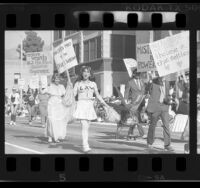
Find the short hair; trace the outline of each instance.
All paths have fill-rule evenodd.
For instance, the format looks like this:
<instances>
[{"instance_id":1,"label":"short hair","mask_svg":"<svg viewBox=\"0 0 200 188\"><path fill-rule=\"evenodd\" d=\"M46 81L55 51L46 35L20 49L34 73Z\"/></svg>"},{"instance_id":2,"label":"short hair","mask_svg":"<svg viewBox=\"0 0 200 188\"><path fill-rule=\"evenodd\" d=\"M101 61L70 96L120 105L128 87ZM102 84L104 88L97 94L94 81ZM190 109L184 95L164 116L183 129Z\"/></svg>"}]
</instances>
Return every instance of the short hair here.
<instances>
[{"instance_id":1,"label":"short hair","mask_svg":"<svg viewBox=\"0 0 200 188\"><path fill-rule=\"evenodd\" d=\"M136 67L133 71L132 69L132 77L133 79L137 76L135 75L139 76L142 74L139 72L137 72L137 68Z\"/></svg>"}]
</instances>

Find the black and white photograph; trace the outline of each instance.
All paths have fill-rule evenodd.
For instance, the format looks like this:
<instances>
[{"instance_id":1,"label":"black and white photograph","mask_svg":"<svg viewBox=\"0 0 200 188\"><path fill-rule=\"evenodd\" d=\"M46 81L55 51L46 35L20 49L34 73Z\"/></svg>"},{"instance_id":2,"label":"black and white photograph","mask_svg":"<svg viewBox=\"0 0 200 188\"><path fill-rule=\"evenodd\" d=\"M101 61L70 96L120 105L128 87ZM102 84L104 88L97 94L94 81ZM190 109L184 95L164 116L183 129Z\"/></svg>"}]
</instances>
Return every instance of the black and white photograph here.
<instances>
[{"instance_id":1,"label":"black and white photograph","mask_svg":"<svg viewBox=\"0 0 200 188\"><path fill-rule=\"evenodd\" d=\"M6 30L5 35L5 62L5 109L5 154L185 154L189 154L189 120L190 92L189 66L190 62L189 39L189 30L11 30ZM198 120L198 140L200 140L200 120ZM198 99L200 94L199 79L198 80ZM200 73L200 59L198 65L198 76Z\"/></svg>"}]
</instances>

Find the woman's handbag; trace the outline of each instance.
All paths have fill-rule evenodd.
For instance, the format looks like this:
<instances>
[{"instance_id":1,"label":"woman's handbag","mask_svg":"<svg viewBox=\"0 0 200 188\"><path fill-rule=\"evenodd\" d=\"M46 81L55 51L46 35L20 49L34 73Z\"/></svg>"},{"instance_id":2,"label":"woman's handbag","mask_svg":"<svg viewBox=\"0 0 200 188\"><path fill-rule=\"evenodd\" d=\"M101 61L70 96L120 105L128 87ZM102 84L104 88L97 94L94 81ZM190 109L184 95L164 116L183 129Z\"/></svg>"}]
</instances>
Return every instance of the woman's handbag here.
<instances>
[{"instance_id":1,"label":"woman's handbag","mask_svg":"<svg viewBox=\"0 0 200 188\"><path fill-rule=\"evenodd\" d=\"M62 103L67 107L73 106L72 105L75 99L74 98L73 86L70 82L67 86L65 95L62 100Z\"/></svg>"},{"instance_id":2,"label":"woman's handbag","mask_svg":"<svg viewBox=\"0 0 200 188\"><path fill-rule=\"evenodd\" d=\"M71 106L67 108L67 122L70 123L74 121L75 119L73 115L75 113L76 107L76 101L74 100Z\"/></svg>"}]
</instances>

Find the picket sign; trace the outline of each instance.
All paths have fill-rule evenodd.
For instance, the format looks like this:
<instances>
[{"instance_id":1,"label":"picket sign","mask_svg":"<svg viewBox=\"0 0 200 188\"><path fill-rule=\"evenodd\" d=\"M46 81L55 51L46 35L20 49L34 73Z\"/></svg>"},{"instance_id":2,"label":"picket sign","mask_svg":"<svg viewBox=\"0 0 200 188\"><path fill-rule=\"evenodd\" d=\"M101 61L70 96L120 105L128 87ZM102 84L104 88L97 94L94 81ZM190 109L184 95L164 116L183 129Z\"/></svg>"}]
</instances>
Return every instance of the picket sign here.
<instances>
[{"instance_id":1,"label":"picket sign","mask_svg":"<svg viewBox=\"0 0 200 188\"><path fill-rule=\"evenodd\" d=\"M48 86L48 84L47 75L40 75L40 82L41 86L40 84L41 88L47 88Z\"/></svg>"},{"instance_id":2,"label":"picket sign","mask_svg":"<svg viewBox=\"0 0 200 188\"><path fill-rule=\"evenodd\" d=\"M170 126L170 130L173 132L178 132L183 133L185 130L186 126L189 126L189 119L188 115L177 114L175 117L174 123ZM181 71L177 72L176 89L178 86L178 79L180 75L183 75L183 77L186 83L186 81L185 72L184 71ZM173 35L171 30L169 30L169 35L171 36Z\"/></svg>"},{"instance_id":3,"label":"picket sign","mask_svg":"<svg viewBox=\"0 0 200 188\"><path fill-rule=\"evenodd\" d=\"M71 84L71 79L69 74L69 70L68 69L64 71L67 73L68 82ZM61 42L64 42L64 39L62 39L63 41ZM62 55L62 57L63 57L63 56ZM63 58L63 60L64 60L64 59Z\"/></svg>"},{"instance_id":4,"label":"picket sign","mask_svg":"<svg viewBox=\"0 0 200 188\"><path fill-rule=\"evenodd\" d=\"M137 72L145 72L150 71L154 70L153 71L157 70L155 64L154 65L154 61L149 45L149 43L144 43L146 44L137 44L136 48L137 62Z\"/></svg>"},{"instance_id":5,"label":"picket sign","mask_svg":"<svg viewBox=\"0 0 200 188\"><path fill-rule=\"evenodd\" d=\"M69 69L77 65L79 65L78 64L75 52L73 46L73 44L72 39L67 39L69 40L64 41L64 39L62 39L62 43L54 49L54 57L57 67L59 73L61 73L66 72L67 74L68 80L71 84L71 81L68 69Z\"/></svg>"},{"instance_id":6,"label":"picket sign","mask_svg":"<svg viewBox=\"0 0 200 188\"><path fill-rule=\"evenodd\" d=\"M37 75L33 75L35 76L32 76L29 82L30 87L31 89L35 89L39 88L39 76Z\"/></svg>"},{"instance_id":7,"label":"picket sign","mask_svg":"<svg viewBox=\"0 0 200 188\"><path fill-rule=\"evenodd\" d=\"M189 123L189 119L188 115L177 114L175 117L175 119L173 123L173 124L170 125L170 128L171 132L176 133L174 132L179 133L183 133L187 125L188 127Z\"/></svg>"},{"instance_id":8,"label":"picket sign","mask_svg":"<svg viewBox=\"0 0 200 188\"><path fill-rule=\"evenodd\" d=\"M23 78L19 78L21 79L18 79L18 84L20 89L24 89L25 84L25 80Z\"/></svg>"},{"instance_id":9,"label":"picket sign","mask_svg":"<svg viewBox=\"0 0 200 188\"><path fill-rule=\"evenodd\" d=\"M128 74L131 79L132 76L132 71L137 68L137 61L135 59L131 58L125 58L127 59L123 59L125 66L127 70Z\"/></svg>"},{"instance_id":10,"label":"picket sign","mask_svg":"<svg viewBox=\"0 0 200 188\"><path fill-rule=\"evenodd\" d=\"M185 31L169 37L150 43L150 48L152 52L156 67L157 67L158 72L160 77L164 76L184 70L184 71L189 69L189 32Z\"/></svg>"},{"instance_id":11,"label":"picket sign","mask_svg":"<svg viewBox=\"0 0 200 188\"><path fill-rule=\"evenodd\" d=\"M34 75L38 74L39 75L51 75L53 71L52 55L51 55L50 51L43 51L41 52L34 52L26 53L27 60L26 61L27 66L30 74Z\"/></svg>"}]
</instances>

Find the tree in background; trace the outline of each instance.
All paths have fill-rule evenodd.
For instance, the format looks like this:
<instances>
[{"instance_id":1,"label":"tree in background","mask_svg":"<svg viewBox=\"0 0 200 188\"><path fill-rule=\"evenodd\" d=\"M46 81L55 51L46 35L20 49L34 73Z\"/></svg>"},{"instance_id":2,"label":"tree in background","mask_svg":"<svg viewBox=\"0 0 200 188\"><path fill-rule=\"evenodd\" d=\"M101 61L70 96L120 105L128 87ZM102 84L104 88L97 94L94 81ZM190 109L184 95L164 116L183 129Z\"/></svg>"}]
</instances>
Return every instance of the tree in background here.
<instances>
[{"instance_id":1,"label":"tree in background","mask_svg":"<svg viewBox=\"0 0 200 188\"><path fill-rule=\"evenodd\" d=\"M26 31L25 34L26 34L26 38L24 39L22 43L23 43L23 60L26 60L26 56L25 53L34 52L39 52L43 51L44 42L41 38L41 37L37 36L37 33L34 31ZM17 48L18 49L16 49L19 54L19 58L21 58L21 44L19 44Z\"/></svg>"}]
</instances>

